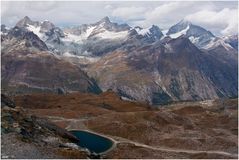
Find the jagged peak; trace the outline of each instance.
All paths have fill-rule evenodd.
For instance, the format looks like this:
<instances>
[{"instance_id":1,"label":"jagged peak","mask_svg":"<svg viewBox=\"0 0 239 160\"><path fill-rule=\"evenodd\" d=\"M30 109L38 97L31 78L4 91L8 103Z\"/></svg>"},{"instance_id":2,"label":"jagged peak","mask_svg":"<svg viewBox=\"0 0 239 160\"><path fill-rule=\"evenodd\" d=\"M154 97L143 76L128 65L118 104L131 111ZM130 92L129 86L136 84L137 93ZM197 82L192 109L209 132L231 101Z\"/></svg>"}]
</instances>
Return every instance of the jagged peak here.
<instances>
[{"instance_id":1,"label":"jagged peak","mask_svg":"<svg viewBox=\"0 0 239 160\"><path fill-rule=\"evenodd\" d=\"M56 26L51 22L47 20L46 20L42 22L41 25L43 27L48 27L46 26L53 28Z\"/></svg>"},{"instance_id":2,"label":"jagged peak","mask_svg":"<svg viewBox=\"0 0 239 160\"><path fill-rule=\"evenodd\" d=\"M106 16L99 21L99 22L104 23L102 22L109 23L111 22L108 16Z\"/></svg>"},{"instance_id":3,"label":"jagged peak","mask_svg":"<svg viewBox=\"0 0 239 160\"><path fill-rule=\"evenodd\" d=\"M23 19L27 20L31 20L28 16L24 16L25 17Z\"/></svg>"},{"instance_id":4,"label":"jagged peak","mask_svg":"<svg viewBox=\"0 0 239 160\"><path fill-rule=\"evenodd\" d=\"M18 22L20 22L21 21L26 23L33 22L28 16L23 16L25 17Z\"/></svg>"},{"instance_id":5,"label":"jagged peak","mask_svg":"<svg viewBox=\"0 0 239 160\"><path fill-rule=\"evenodd\" d=\"M161 30L158 26L153 24L150 28L150 29L160 31L161 33Z\"/></svg>"},{"instance_id":6,"label":"jagged peak","mask_svg":"<svg viewBox=\"0 0 239 160\"><path fill-rule=\"evenodd\" d=\"M151 27L152 28L160 28L158 26L153 24Z\"/></svg>"},{"instance_id":7,"label":"jagged peak","mask_svg":"<svg viewBox=\"0 0 239 160\"><path fill-rule=\"evenodd\" d=\"M31 25L35 24L36 23L40 23L36 21L32 21L28 16L25 16L25 17L17 22L16 26L21 27L23 27L30 24Z\"/></svg>"},{"instance_id":8,"label":"jagged peak","mask_svg":"<svg viewBox=\"0 0 239 160\"><path fill-rule=\"evenodd\" d=\"M161 30L158 26L153 24L154 25L148 26L150 27L143 28L139 26L136 26L133 28L139 31L140 30L148 31L152 30L156 30L161 31Z\"/></svg>"}]
</instances>

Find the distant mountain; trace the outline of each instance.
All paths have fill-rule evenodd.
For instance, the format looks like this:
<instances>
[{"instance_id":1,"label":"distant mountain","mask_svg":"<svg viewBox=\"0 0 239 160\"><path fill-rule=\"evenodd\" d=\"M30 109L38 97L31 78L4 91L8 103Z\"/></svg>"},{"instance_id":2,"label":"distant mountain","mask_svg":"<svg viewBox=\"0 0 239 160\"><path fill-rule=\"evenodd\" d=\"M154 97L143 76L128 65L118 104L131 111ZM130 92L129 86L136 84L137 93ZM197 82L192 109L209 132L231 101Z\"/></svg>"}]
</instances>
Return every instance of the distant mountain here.
<instances>
[{"instance_id":1,"label":"distant mountain","mask_svg":"<svg viewBox=\"0 0 239 160\"><path fill-rule=\"evenodd\" d=\"M1 78L2 90L3 92L18 93L45 92L57 92L58 89L64 90L64 92L70 92L75 91L97 93L102 92L94 80L88 77L86 73L82 71L79 67L68 62L62 59L49 51L45 43L36 35L32 32L17 26L9 30L9 31L4 39L1 44L1 58L2 62L1 67ZM20 23L24 25L24 22Z\"/></svg>"},{"instance_id":2,"label":"distant mountain","mask_svg":"<svg viewBox=\"0 0 239 160\"><path fill-rule=\"evenodd\" d=\"M216 37L209 31L199 26L195 25L190 22L185 20L181 20L180 22L176 24L169 28L168 32L165 34L172 38L176 38L182 35L183 35L190 39L190 41L196 45L197 47L202 48L206 45L212 40Z\"/></svg>"},{"instance_id":3,"label":"distant mountain","mask_svg":"<svg viewBox=\"0 0 239 160\"><path fill-rule=\"evenodd\" d=\"M28 17L26 16L15 25L26 29L35 33L39 38L45 42L50 50L57 54L61 55L65 53L75 55L100 55L117 47L122 44L121 40L127 38L128 32L130 28L127 24L119 24L110 22L109 18L105 17L101 20L93 24L85 24L80 26L65 28L63 30L57 27L52 23L48 21L41 22L33 21Z\"/></svg>"},{"instance_id":4,"label":"distant mountain","mask_svg":"<svg viewBox=\"0 0 239 160\"><path fill-rule=\"evenodd\" d=\"M127 37L127 32L130 28L131 27L126 24L122 24L112 23L109 19L108 17L104 17L104 18L100 20L100 21L93 24L84 24L80 26L65 28L64 31L70 39L72 35L79 36L78 39L71 39L79 43L82 41L89 39L100 39L98 38L105 39L120 39L125 38L126 35Z\"/></svg>"},{"instance_id":5,"label":"distant mountain","mask_svg":"<svg viewBox=\"0 0 239 160\"><path fill-rule=\"evenodd\" d=\"M122 95L121 96L140 101L146 101L152 104L164 104L172 101L212 99L227 96L232 97L237 96L237 55L230 56L230 61L225 62L224 59L218 58L216 55L201 51L186 38L182 36L175 39L169 39L162 44L160 41L152 44L138 45L137 43L133 44L130 48L126 45L103 57L98 61L89 66L88 73L96 78L104 91L110 88Z\"/></svg>"},{"instance_id":6,"label":"distant mountain","mask_svg":"<svg viewBox=\"0 0 239 160\"><path fill-rule=\"evenodd\" d=\"M39 37L40 39L49 43L51 42L60 43L60 38L65 36L63 32L60 28L57 27L56 28L54 24L49 21L45 20L47 21L40 22L36 21L32 21L29 17L26 16L15 25L20 28L24 28L30 31L31 31Z\"/></svg>"},{"instance_id":7,"label":"distant mountain","mask_svg":"<svg viewBox=\"0 0 239 160\"><path fill-rule=\"evenodd\" d=\"M6 52L6 53L10 52L15 51L17 52L18 50L25 49L40 51L47 51L48 49L45 43L36 35L34 33L22 28L20 28L16 26L8 31L8 32L4 34L4 38L2 39L2 43L1 48L2 54Z\"/></svg>"},{"instance_id":8,"label":"distant mountain","mask_svg":"<svg viewBox=\"0 0 239 160\"><path fill-rule=\"evenodd\" d=\"M77 50L78 51L74 51L74 49L69 51L70 52L77 55L92 55L99 56L115 49L122 45L123 41L128 37L130 27L126 24L122 24L112 23L107 16L100 20L100 21L93 24L84 24L80 26L72 27L63 29L66 35L66 37L62 40L66 43L74 44L76 46ZM68 47L71 48L73 47Z\"/></svg>"},{"instance_id":9,"label":"distant mountain","mask_svg":"<svg viewBox=\"0 0 239 160\"><path fill-rule=\"evenodd\" d=\"M26 16L16 24L17 27L24 28L35 33L40 39L46 43L49 49L56 53L60 55L70 55L68 54L74 55L95 56L99 56L106 53L114 50L118 48L127 40L133 35L135 35L145 43L151 43L161 39L163 37L163 33L161 31L158 26L153 25L149 28L144 29L139 27L134 29L127 24L119 24L111 22L108 17L105 17L99 21L95 23L91 24L84 24L79 26L69 27L62 29L58 28L52 23L48 21L39 22L37 21L33 21L28 17Z\"/></svg>"},{"instance_id":10,"label":"distant mountain","mask_svg":"<svg viewBox=\"0 0 239 160\"><path fill-rule=\"evenodd\" d=\"M222 38L214 36L211 32L199 26L195 25L190 22L185 20L181 20L180 22L176 24L171 27L170 28L166 34L172 38L176 38L183 35L184 36L186 37L194 44L199 48L202 49L210 50L216 47L220 47L219 46L224 48L227 50L232 50L233 48L237 50L236 45L237 43L235 38L225 38L227 37Z\"/></svg>"},{"instance_id":11,"label":"distant mountain","mask_svg":"<svg viewBox=\"0 0 239 160\"><path fill-rule=\"evenodd\" d=\"M161 39L163 36L163 34L158 26L154 25L151 26L151 27L144 29L138 26L134 28L140 36L141 34L147 42L156 42L156 41Z\"/></svg>"},{"instance_id":12,"label":"distant mountain","mask_svg":"<svg viewBox=\"0 0 239 160\"><path fill-rule=\"evenodd\" d=\"M128 99L147 102L155 105L168 103L173 101L214 99L220 97L234 97L238 96L237 72L238 68L237 59L238 54L235 48L237 37L216 37L209 31L188 21L183 20L171 27L165 36L157 25L152 25L150 28L132 27L126 24L119 24L111 22L109 18L105 17L96 23L79 25L62 29L47 21L42 22L32 21L29 17L25 17L18 22L14 28L8 29L4 26L1 27L2 55L3 64L2 71L4 86L24 85L24 87L51 90L55 88L63 88L69 91L75 91L100 93L100 90L96 81L103 90L112 89L123 97ZM87 74L88 74L95 79L88 78ZM86 73L82 72L82 68Z\"/></svg>"}]
</instances>

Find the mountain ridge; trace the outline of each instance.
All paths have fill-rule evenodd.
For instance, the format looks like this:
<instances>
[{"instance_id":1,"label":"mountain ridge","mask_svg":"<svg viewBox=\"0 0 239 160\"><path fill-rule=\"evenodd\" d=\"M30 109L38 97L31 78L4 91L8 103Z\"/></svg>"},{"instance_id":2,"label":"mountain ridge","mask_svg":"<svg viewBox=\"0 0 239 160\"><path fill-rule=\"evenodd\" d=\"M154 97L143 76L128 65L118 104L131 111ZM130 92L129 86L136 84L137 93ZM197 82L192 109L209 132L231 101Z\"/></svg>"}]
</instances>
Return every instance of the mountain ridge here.
<instances>
[{"instance_id":1,"label":"mountain ridge","mask_svg":"<svg viewBox=\"0 0 239 160\"><path fill-rule=\"evenodd\" d=\"M39 41L47 46L47 50L50 54L82 69L93 78L93 81L98 83L103 90L112 89L123 97L134 100L145 101L151 104L162 104L174 101L187 100L197 100L214 99L222 96L229 97L237 96L237 65L236 61L238 55L236 50L224 39L216 37L210 32L185 20L181 21L175 25L164 35L159 27L154 25L146 29L139 27L132 28L126 24L119 24L111 22L108 16L95 23L82 25L78 27L63 29L57 27L49 21L41 22L31 21L29 17L26 17L22 20L20 20L16 27L23 26L19 28L30 34L34 34ZM6 31L3 26L3 45L2 50L9 47L4 39L11 35L12 29ZM201 39L200 43L193 42L192 36ZM27 50L31 48L37 48L34 43L29 46L25 46ZM202 44L208 42L202 49L198 44ZM179 36L170 36L175 33ZM21 45L16 44L16 48Z\"/></svg>"}]
</instances>

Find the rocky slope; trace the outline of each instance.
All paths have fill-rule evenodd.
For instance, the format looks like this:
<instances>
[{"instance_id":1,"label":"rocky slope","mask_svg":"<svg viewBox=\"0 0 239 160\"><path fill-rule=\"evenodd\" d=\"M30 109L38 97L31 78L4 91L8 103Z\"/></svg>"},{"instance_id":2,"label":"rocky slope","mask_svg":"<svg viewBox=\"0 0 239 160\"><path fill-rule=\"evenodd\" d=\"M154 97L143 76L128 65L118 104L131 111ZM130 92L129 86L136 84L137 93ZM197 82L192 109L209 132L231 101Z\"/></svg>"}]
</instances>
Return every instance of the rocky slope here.
<instances>
[{"instance_id":1,"label":"rocky slope","mask_svg":"<svg viewBox=\"0 0 239 160\"><path fill-rule=\"evenodd\" d=\"M1 95L1 158L12 158L10 159L19 158L81 158L86 158L90 156L90 153L79 148L75 143L80 141L70 133L64 129L57 126L47 120L43 118L37 117L28 113L27 110L15 105L13 101L4 95Z\"/></svg>"},{"instance_id":2,"label":"rocky slope","mask_svg":"<svg viewBox=\"0 0 239 160\"><path fill-rule=\"evenodd\" d=\"M195 100L212 99L226 96L233 97L237 96L237 54L233 52L227 55L222 52L217 52L212 50L209 52L204 52L200 50L195 46L185 37L180 37L175 39L165 39L163 43L159 42L147 45L143 45L130 42L121 48L103 57L99 60L89 66L87 72L96 79L103 90L110 88L119 93L123 96L132 99L148 102L155 105L167 103L171 101L188 100Z\"/></svg>"},{"instance_id":3,"label":"rocky slope","mask_svg":"<svg viewBox=\"0 0 239 160\"><path fill-rule=\"evenodd\" d=\"M238 50L238 35L228 35L230 36L225 36L224 35L223 40L231 45L234 49Z\"/></svg>"},{"instance_id":4,"label":"rocky slope","mask_svg":"<svg viewBox=\"0 0 239 160\"><path fill-rule=\"evenodd\" d=\"M102 91L100 89L93 79L90 79L85 72L84 72L77 66L69 62L62 59L56 55L52 54L48 49L47 45L36 35L32 32L16 26L7 33L2 40L1 51L1 57L2 61L1 68L1 75L2 91L7 92L19 93L36 92L55 92L58 88L62 88L66 92L75 91L90 92L95 93L99 93Z\"/></svg>"}]
</instances>

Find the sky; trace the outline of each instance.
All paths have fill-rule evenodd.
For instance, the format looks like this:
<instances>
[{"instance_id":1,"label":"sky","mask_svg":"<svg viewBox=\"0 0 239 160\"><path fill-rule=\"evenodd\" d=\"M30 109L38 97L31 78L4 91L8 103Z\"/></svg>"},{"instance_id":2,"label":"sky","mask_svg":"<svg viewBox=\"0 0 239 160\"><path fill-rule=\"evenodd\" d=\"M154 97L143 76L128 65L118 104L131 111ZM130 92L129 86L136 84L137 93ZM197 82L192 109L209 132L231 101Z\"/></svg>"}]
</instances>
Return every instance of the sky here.
<instances>
[{"instance_id":1,"label":"sky","mask_svg":"<svg viewBox=\"0 0 239 160\"><path fill-rule=\"evenodd\" d=\"M98 21L107 15L112 22L123 23L127 23L132 26L140 26L144 28L149 27L154 24L158 26L162 29L166 29L183 19L191 21L192 23L203 27L217 35L221 35L238 34L238 6L237 1L183 1L139 1L141 2L133 1L128 2L124 1L117 2L111 1L90 1L86 2L82 1L1 1L1 23L11 27L15 25L19 20L25 16L29 16L33 20L41 21L48 20L52 22L56 25L62 27L76 25L93 23Z\"/></svg>"}]
</instances>

